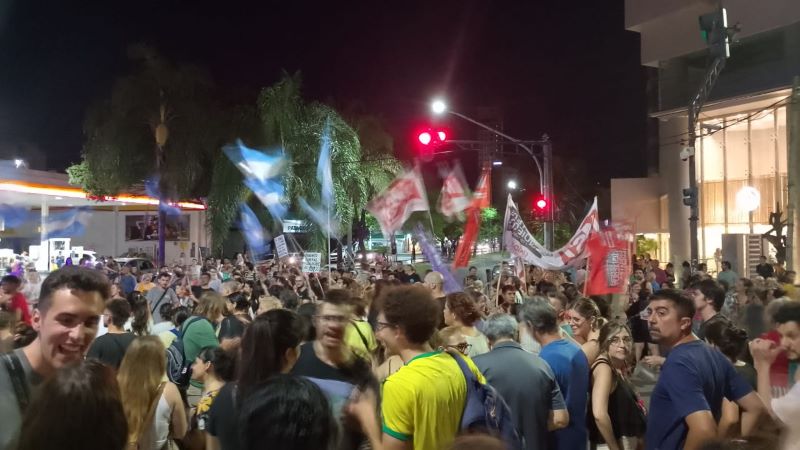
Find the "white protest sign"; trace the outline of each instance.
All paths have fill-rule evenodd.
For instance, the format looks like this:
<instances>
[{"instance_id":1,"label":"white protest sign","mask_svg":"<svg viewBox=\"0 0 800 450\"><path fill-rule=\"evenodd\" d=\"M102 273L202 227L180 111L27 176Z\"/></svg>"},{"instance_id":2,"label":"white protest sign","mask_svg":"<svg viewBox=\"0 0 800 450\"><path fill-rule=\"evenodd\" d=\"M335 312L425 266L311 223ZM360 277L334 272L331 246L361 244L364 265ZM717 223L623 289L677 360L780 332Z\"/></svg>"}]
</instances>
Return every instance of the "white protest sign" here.
<instances>
[{"instance_id":1,"label":"white protest sign","mask_svg":"<svg viewBox=\"0 0 800 450\"><path fill-rule=\"evenodd\" d=\"M304 256L302 266L302 271L308 273L319 273L321 268L321 253L305 253Z\"/></svg>"},{"instance_id":2,"label":"white protest sign","mask_svg":"<svg viewBox=\"0 0 800 450\"><path fill-rule=\"evenodd\" d=\"M284 257L288 255L288 251L284 235L280 235L274 238L274 242L276 250L278 257Z\"/></svg>"}]
</instances>

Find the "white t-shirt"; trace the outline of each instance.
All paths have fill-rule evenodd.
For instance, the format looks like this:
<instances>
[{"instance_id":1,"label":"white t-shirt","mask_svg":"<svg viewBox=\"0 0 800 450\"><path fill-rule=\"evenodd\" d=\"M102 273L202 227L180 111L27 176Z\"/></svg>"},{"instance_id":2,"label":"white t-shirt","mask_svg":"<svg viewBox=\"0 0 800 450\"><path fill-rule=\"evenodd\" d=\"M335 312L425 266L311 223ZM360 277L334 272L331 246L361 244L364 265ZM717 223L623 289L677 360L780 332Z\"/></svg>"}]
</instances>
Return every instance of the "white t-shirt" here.
<instances>
[{"instance_id":1,"label":"white t-shirt","mask_svg":"<svg viewBox=\"0 0 800 450\"><path fill-rule=\"evenodd\" d=\"M784 450L800 450L800 383L796 383L787 394L779 398L772 399L771 404L773 410L776 416L783 424L785 432L782 448Z\"/></svg>"}]
</instances>

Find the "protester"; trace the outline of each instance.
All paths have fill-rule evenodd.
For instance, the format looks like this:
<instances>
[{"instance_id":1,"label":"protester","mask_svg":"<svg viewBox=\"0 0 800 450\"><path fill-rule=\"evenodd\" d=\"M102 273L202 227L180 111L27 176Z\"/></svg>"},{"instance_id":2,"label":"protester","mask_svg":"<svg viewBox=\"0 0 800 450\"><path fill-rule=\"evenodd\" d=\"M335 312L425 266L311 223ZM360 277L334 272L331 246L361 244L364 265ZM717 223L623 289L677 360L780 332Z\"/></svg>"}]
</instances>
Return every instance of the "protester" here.
<instances>
[{"instance_id":1,"label":"protester","mask_svg":"<svg viewBox=\"0 0 800 450\"><path fill-rule=\"evenodd\" d=\"M128 297L128 301L131 307L131 316L125 328L129 331L133 332L136 336L145 336L149 335L153 327L153 322L148 302L145 296L138 291L133 291Z\"/></svg>"},{"instance_id":2,"label":"protester","mask_svg":"<svg viewBox=\"0 0 800 450\"><path fill-rule=\"evenodd\" d=\"M53 376L68 364L81 361L95 336L105 300L110 296L110 286L105 276L99 272L71 265L53 272L43 281L38 307L33 313L32 322L38 330L38 335L28 346L0 356L0 443L0 450L10 449L10 444L19 433L22 416L31 400L33 392L42 381Z\"/></svg>"},{"instance_id":3,"label":"protester","mask_svg":"<svg viewBox=\"0 0 800 450\"><path fill-rule=\"evenodd\" d=\"M180 334L180 330L187 319L190 317L191 313L189 309L185 307L176 307L178 308L171 309L169 313L170 320L168 323L173 324L172 328L158 334L158 336L161 340L165 348L169 348L172 343Z\"/></svg>"},{"instance_id":4,"label":"protester","mask_svg":"<svg viewBox=\"0 0 800 450\"><path fill-rule=\"evenodd\" d=\"M104 324L107 328L107 333L97 338L90 347L87 354L87 358L94 358L107 365L115 369L118 369L129 346L136 337L133 333L124 331L124 325L127 321L130 315L130 306L127 300L123 299L111 299L106 303L106 307L102 317Z\"/></svg>"},{"instance_id":5,"label":"protester","mask_svg":"<svg viewBox=\"0 0 800 450\"><path fill-rule=\"evenodd\" d=\"M145 273L141 275L140 282L136 285L134 290L140 292L145 295L152 289L157 285L152 281L153 275L149 273Z\"/></svg>"},{"instance_id":6,"label":"protester","mask_svg":"<svg viewBox=\"0 0 800 450\"><path fill-rule=\"evenodd\" d=\"M694 302L694 306L700 316L700 325L695 332L699 339L705 339L705 328L710 323L716 320L722 320L725 318L720 313L725 301L725 290L716 282L710 279L704 279L692 285L690 289L690 293Z\"/></svg>"},{"instance_id":7,"label":"protester","mask_svg":"<svg viewBox=\"0 0 800 450\"><path fill-rule=\"evenodd\" d=\"M403 286L385 291L381 303L382 309L378 316L377 338L392 352L398 354L405 364L403 368L387 378L383 385L383 397L381 405L383 421L383 436L381 440L386 448L397 448L403 443L419 450L439 450L451 444L458 431L467 393L463 374L457 362L451 354L433 351L428 342L438 326L440 318L440 309L430 290L419 286ZM464 358L480 382L485 382L483 376L469 359Z\"/></svg>"},{"instance_id":8,"label":"protester","mask_svg":"<svg viewBox=\"0 0 800 450\"><path fill-rule=\"evenodd\" d=\"M579 345L586 355L588 363L592 366L599 353L600 349L598 341L599 331L602 326L605 322L596 303L592 300L587 298L580 298L571 304L567 313L572 331L572 336Z\"/></svg>"},{"instance_id":9,"label":"protester","mask_svg":"<svg viewBox=\"0 0 800 450\"><path fill-rule=\"evenodd\" d=\"M652 394L645 441L648 449L684 449L693 450L717 436L723 397L735 402L746 412L753 414L755 424L765 411L763 403L746 381L737 374L732 364L719 352L711 348L692 333L692 319L695 314L695 304L701 300L709 302L696 293L694 301L679 291L665 290L651 296L648 307L650 332L654 341L670 350ZM743 430L745 436L753 430Z\"/></svg>"},{"instance_id":10,"label":"protester","mask_svg":"<svg viewBox=\"0 0 800 450\"><path fill-rule=\"evenodd\" d=\"M309 449L332 450L338 447L338 433L335 418L326 395L313 383L303 378L284 375L276 375L271 377L254 392L243 400L241 408L240 419L242 440L240 448L244 450L259 450L267 448L286 450L305 450Z\"/></svg>"},{"instance_id":11,"label":"protester","mask_svg":"<svg viewBox=\"0 0 800 450\"><path fill-rule=\"evenodd\" d=\"M379 388L378 382L372 374L370 362L351 351L344 341L345 330L352 317L352 311L349 292L341 289L329 290L326 297L318 305L314 323L317 333L315 340L301 345L300 355L291 372L293 375L306 377L318 384L330 396L336 396L322 380L333 380L351 385L361 391L371 389L377 395ZM366 438L359 430L347 430L342 437L341 449L358 449Z\"/></svg>"},{"instance_id":12,"label":"protester","mask_svg":"<svg viewBox=\"0 0 800 450\"><path fill-rule=\"evenodd\" d=\"M169 439L182 439L187 429L187 418L180 392L174 384L164 380L166 369L165 350L159 339L154 336L144 336L134 340L124 357L117 376L120 388L122 405L128 425L127 441L129 446L134 446L140 450L160 450L168 445Z\"/></svg>"},{"instance_id":13,"label":"protester","mask_svg":"<svg viewBox=\"0 0 800 450\"><path fill-rule=\"evenodd\" d=\"M24 295L20 292L21 282L20 278L14 275L4 275L0 281L0 306L13 314L16 321L21 321L27 324L31 325L31 317L28 302Z\"/></svg>"},{"instance_id":14,"label":"protester","mask_svg":"<svg viewBox=\"0 0 800 450\"><path fill-rule=\"evenodd\" d=\"M586 449L588 442L588 431L586 425L586 418L589 384L589 366L586 356L578 345L561 337L556 313L546 298L538 296L528 300L521 306L518 317L521 327L521 333L527 333L542 346L540 357L551 367L564 398L569 416L569 426L549 433L548 448L561 450Z\"/></svg>"},{"instance_id":15,"label":"protester","mask_svg":"<svg viewBox=\"0 0 800 450\"><path fill-rule=\"evenodd\" d=\"M757 373L757 380L758 392L772 415L783 427L784 434L781 448L787 450L796 450L800 445L800 382L800 370L795 375L795 383L789 392L779 397L773 395L771 386L770 373L771 367L780 353L785 352L789 360L796 361L800 360L800 303L789 301L779 307L773 317L781 337L779 346L767 339L756 339L749 345Z\"/></svg>"},{"instance_id":16,"label":"protester","mask_svg":"<svg viewBox=\"0 0 800 450\"><path fill-rule=\"evenodd\" d=\"M169 286L172 277L169 273L163 272L158 275L157 280L158 284L146 291L146 296L152 316L155 325L165 320L161 316L159 307L165 303L175 306L179 306L180 302L174 289Z\"/></svg>"},{"instance_id":17,"label":"protester","mask_svg":"<svg viewBox=\"0 0 800 450\"><path fill-rule=\"evenodd\" d=\"M736 272L732 270L732 266L730 261L722 261L721 265L722 269L717 276L717 280L721 285L723 282L727 289L733 289L736 282L739 278L739 276Z\"/></svg>"},{"instance_id":18,"label":"protester","mask_svg":"<svg viewBox=\"0 0 800 450\"><path fill-rule=\"evenodd\" d=\"M514 418L514 423L524 439L526 450L547 449L548 432L568 426L569 417L563 397L554 375L548 364L538 356L533 356L524 351L516 341L518 334L518 325L515 318L507 314L497 313L488 318L485 325L485 332L491 346L491 351L474 359L475 364L485 376L488 383L495 388L508 405Z\"/></svg>"},{"instance_id":19,"label":"protester","mask_svg":"<svg viewBox=\"0 0 800 450\"><path fill-rule=\"evenodd\" d=\"M601 328L599 334L599 355L591 367L592 382L589 413L591 442L594 446L605 443L609 450L623 450L636 449L643 440L646 424L643 404L639 399L628 377L628 369L627 365L631 355L633 342L630 330L624 323L610 322Z\"/></svg>"},{"instance_id":20,"label":"protester","mask_svg":"<svg viewBox=\"0 0 800 450\"><path fill-rule=\"evenodd\" d=\"M457 327L466 340L469 345L469 350L467 356L472 357L489 352L489 343L485 335L476 329L475 324L481 317L476 303L468 294L461 292L446 295L444 313L443 311L445 325Z\"/></svg>"},{"instance_id":21,"label":"protester","mask_svg":"<svg viewBox=\"0 0 800 450\"><path fill-rule=\"evenodd\" d=\"M283 309L276 309L258 316L246 330L241 342L235 383L228 383L221 388L209 411L206 430L210 436L210 448L220 448L224 450L234 450L245 448L241 446L238 413L241 405L274 375L289 372L297 361L300 351L300 344L304 332L301 320L297 314Z\"/></svg>"},{"instance_id":22,"label":"protester","mask_svg":"<svg viewBox=\"0 0 800 450\"><path fill-rule=\"evenodd\" d=\"M353 298L351 297L349 301L352 306L352 318L345 331L344 341L350 349L363 358L369 361L373 361L378 348L378 343L376 339L372 328L368 321L367 306L367 302L360 297Z\"/></svg>"},{"instance_id":23,"label":"protester","mask_svg":"<svg viewBox=\"0 0 800 450\"><path fill-rule=\"evenodd\" d=\"M734 366L734 368L755 391L757 388L757 375L755 369L749 364L741 360L747 348L747 333L742 329L735 326L732 322L718 320L706 326L706 342L714 348L722 352ZM753 424L744 423L753 418L747 413L741 413L737 405L727 399L723 399L721 416L718 426L718 434L720 438L741 436L742 430L753 429Z\"/></svg>"},{"instance_id":24,"label":"protester","mask_svg":"<svg viewBox=\"0 0 800 450\"><path fill-rule=\"evenodd\" d=\"M17 450L126 450L127 423L121 403L119 389L113 370L97 361L85 360L68 365L43 383L28 408L22 423Z\"/></svg>"},{"instance_id":25,"label":"protester","mask_svg":"<svg viewBox=\"0 0 800 450\"><path fill-rule=\"evenodd\" d=\"M210 410L222 387L228 382L233 381L235 373L235 355L219 347L206 347L200 351L192 366L191 378L203 384L203 392L192 416L190 426L191 434L197 432L201 433L198 440L202 442L204 448L208 439L205 434Z\"/></svg>"},{"instance_id":26,"label":"protester","mask_svg":"<svg viewBox=\"0 0 800 450\"><path fill-rule=\"evenodd\" d=\"M131 274L131 268L127 265L121 267L121 275L119 281L122 291L122 295L127 298L132 292L136 290L137 285L137 281L135 276Z\"/></svg>"}]
</instances>

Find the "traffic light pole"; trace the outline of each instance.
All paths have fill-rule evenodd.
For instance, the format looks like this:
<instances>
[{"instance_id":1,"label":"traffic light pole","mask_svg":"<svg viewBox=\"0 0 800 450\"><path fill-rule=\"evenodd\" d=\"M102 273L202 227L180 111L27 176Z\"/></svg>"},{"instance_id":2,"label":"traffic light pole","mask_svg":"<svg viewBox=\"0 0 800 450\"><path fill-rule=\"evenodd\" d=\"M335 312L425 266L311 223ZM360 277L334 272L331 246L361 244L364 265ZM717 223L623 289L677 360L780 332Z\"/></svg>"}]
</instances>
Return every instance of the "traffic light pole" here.
<instances>
[{"instance_id":1,"label":"traffic light pole","mask_svg":"<svg viewBox=\"0 0 800 450\"><path fill-rule=\"evenodd\" d=\"M688 201L685 195L684 202L690 209L689 225L690 243L690 256L693 269L697 265L699 258L698 226L699 218L699 201L695 158L696 128L700 112L720 74L725 65L726 58L722 56L716 56L707 71L703 82L689 104L688 113L688 146L689 150L688 163L689 180Z\"/></svg>"}]
</instances>

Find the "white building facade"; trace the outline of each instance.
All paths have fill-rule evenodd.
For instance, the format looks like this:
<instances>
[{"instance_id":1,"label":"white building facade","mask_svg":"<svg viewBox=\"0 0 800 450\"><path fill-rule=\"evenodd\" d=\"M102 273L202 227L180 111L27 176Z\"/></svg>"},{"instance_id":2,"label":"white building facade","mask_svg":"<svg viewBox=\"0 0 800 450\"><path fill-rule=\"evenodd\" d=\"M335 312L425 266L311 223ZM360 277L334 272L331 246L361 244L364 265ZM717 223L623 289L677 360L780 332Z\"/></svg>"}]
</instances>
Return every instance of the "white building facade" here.
<instances>
[{"instance_id":1,"label":"white building facade","mask_svg":"<svg viewBox=\"0 0 800 450\"><path fill-rule=\"evenodd\" d=\"M713 264L715 252L721 248L726 259L734 259L731 236L757 236L770 230L769 215L778 209L787 214L787 102L793 77L800 74L800 2L793 0L729 0L724 2L730 24L739 23L742 29L731 49L731 55L700 117L696 133L700 136L695 145L700 217L698 236L700 261ZM658 93L656 103L650 105L651 117L658 119L658 163L648 178L611 180L612 220L632 222L638 232L658 240L660 259L678 264L689 259L689 208L683 204L682 189L688 187L688 163L681 160L680 153L688 137L687 103L701 84L709 58L698 24L699 16L717 9L719 2L702 0L626 0L626 27L641 34L642 65L658 68ZM760 242L755 253L770 252L769 246ZM760 200L753 210L752 191L758 192ZM745 262L739 260L739 269L743 270Z\"/></svg>"}]
</instances>

